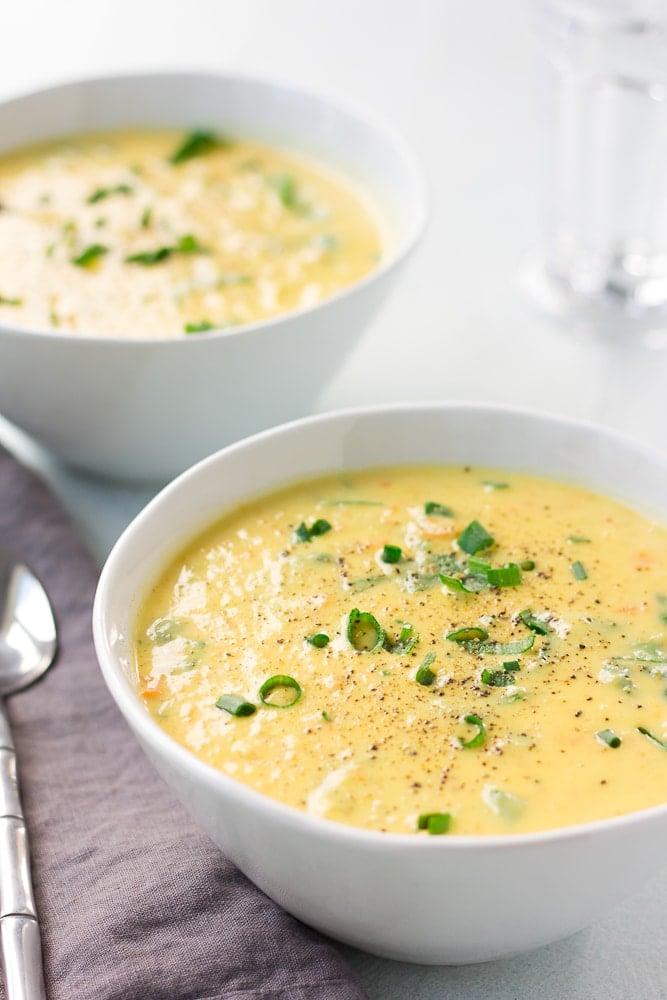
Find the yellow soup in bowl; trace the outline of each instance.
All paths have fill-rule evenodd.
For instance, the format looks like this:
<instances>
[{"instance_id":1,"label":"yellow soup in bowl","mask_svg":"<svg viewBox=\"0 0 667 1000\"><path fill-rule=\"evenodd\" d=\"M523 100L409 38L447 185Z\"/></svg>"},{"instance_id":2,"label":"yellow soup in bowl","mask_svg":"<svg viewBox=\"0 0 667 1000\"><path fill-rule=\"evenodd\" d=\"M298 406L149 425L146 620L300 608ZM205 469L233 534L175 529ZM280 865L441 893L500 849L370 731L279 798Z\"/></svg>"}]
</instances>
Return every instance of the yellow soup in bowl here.
<instances>
[{"instance_id":1,"label":"yellow soup in bowl","mask_svg":"<svg viewBox=\"0 0 667 1000\"><path fill-rule=\"evenodd\" d=\"M296 484L227 514L177 556L144 602L137 623L134 645L141 695L148 710L173 738L213 767L265 794L311 814L368 829L420 835L519 833L587 822L660 804L667 795L667 530L619 503L570 484L481 468L410 466L350 472Z\"/></svg>"},{"instance_id":2,"label":"yellow soup in bowl","mask_svg":"<svg viewBox=\"0 0 667 1000\"><path fill-rule=\"evenodd\" d=\"M74 136L0 156L0 320L18 326L121 337L174 337L255 322L316 304L361 279L378 265L385 248L385 237L366 196L349 181L320 163L297 154L201 129L187 134L170 130L126 130Z\"/></svg>"}]
</instances>

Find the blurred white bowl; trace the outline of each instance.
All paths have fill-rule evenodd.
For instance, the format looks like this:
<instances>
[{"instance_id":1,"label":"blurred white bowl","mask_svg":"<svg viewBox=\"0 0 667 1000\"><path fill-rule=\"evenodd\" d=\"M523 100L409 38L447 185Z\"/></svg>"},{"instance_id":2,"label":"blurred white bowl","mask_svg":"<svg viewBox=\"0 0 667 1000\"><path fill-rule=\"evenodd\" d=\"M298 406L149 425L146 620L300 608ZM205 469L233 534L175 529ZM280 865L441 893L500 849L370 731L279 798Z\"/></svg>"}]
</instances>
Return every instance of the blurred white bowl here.
<instances>
[{"instance_id":1,"label":"blurred white bowl","mask_svg":"<svg viewBox=\"0 0 667 1000\"><path fill-rule=\"evenodd\" d=\"M396 236L383 262L366 278L317 305L265 321L229 330L164 340L119 339L0 326L0 413L71 465L101 475L132 480L163 481L227 443L264 428L308 413L350 352L382 301L424 229L426 214L425 186L418 166L402 140L363 112L297 88L245 76L160 73L79 80L0 103L0 152L66 134L126 126L209 127L309 154L345 174L365 188Z\"/></svg>"},{"instance_id":2,"label":"blurred white bowl","mask_svg":"<svg viewBox=\"0 0 667 1000\"><path fill-rule=\"evenodd\" d=\"M338 939L386 957L423 963L468 963L506 956L541 946L584 927L636 889L666 861L667 805L608 820L540 833L494 837L455 836L426 838L369 832L310 816L262 796L205 764L170 738L146 712L135 691L130 639L138 606L171 556L223 512L247 498L300 477L385 463L426 462L486 465L580 482L665 521L667 513L667 461L608 431L589 425L520 411L473 404L403 405L336 413L295 422L228 447L182 475L153 500L119 539L102 573L94 609L94 637L103 675L114 698L152 762L215 842L266 893L299 918Z\"/></svg>"}]
</instances>

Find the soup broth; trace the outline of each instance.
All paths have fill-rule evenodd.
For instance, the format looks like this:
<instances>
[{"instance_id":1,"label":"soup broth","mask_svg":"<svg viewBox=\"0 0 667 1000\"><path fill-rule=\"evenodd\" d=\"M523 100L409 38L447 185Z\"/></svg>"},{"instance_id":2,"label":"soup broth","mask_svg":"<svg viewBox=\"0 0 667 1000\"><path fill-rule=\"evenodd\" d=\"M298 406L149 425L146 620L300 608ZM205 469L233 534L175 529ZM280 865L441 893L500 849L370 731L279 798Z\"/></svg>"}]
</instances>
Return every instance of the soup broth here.
<instances>
[{"instance_id":1,"label":"soup broth","mask_svg":"<svg viewBox=\"0 0 667 1000\"><path fill-rule=\"evenodd\" d=\"M384 235L367 199L352 183L325 166L293 153L241 139L228 139L208 131L135 130L76 136L0 156L0 323L119 337L180 336L256 322L315 304L364 277L378 265L384 251Z\"/></svg>"},{"instance_id":2,"label":"soup broth","mask_svg":"<svg viewBox=\"0 0 667 1000\"><path fill-rule=\"evenodd\" d=\"M147 709L168 734L214 768L264 794L313 815L369 829L418 835L519 833L587 822L657 805L667 799L667 530L620 504L573 485L489 469L413 466L348 472L294 485L230 511L176 557L147 597L138 616L135 643L139 691Z\"/></svg>"}]
</instances>

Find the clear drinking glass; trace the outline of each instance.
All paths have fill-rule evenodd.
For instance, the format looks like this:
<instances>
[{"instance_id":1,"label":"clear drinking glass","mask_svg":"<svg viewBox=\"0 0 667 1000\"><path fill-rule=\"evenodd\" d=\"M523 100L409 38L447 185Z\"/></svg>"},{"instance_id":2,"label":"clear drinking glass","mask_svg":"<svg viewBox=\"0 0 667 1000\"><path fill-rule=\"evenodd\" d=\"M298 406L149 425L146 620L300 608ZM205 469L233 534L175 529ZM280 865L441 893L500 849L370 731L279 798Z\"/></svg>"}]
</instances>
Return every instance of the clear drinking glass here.
<instances>
[{"instance_id":1,"label":"clear drinking glass","mask_svg":"<svg viewBox=\"0 0 667 1000\"><path fill-rule=\"evenodd\" d=\"M667 0L534 0L539 6L539 28L547 76L542 121L544 148L542 245L527 272L530 291L545 308L563 317L589 320L596 325L647 331L667 328Z\"/></svg>"}]
</instances>

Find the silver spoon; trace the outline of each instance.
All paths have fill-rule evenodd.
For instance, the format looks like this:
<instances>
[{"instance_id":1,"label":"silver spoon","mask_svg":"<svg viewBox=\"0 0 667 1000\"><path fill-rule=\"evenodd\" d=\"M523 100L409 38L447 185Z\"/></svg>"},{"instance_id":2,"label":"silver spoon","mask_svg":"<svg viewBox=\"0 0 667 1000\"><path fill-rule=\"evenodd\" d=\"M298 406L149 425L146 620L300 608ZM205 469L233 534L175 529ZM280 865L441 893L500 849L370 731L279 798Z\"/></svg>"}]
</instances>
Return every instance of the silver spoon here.
<instances>
[{"instance_id":1,"label":"silver spoon","mask_svg":"<svg viewBox=\"0 0 667 1000\"><path fill-rule=\"evenodd\" d=\"M56 625L48 598L41 584L27 567L0 548L0 946L3 962L3 977L7 1000L46 1000L43 973L40 933L32 887L27 833L19 795L15 750L4 699L41 678L53 661L57 645Z\"/></svg>"}]
</instances>

